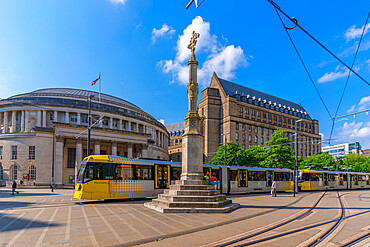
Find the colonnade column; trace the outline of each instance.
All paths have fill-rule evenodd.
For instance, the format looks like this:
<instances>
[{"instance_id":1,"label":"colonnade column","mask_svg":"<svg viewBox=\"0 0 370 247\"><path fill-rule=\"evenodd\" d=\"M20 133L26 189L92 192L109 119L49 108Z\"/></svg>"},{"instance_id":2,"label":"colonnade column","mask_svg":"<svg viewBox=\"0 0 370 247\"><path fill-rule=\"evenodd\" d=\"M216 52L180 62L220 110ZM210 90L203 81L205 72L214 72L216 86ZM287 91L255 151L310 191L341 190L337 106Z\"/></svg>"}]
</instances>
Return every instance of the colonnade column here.
<instances>
[{"instance_id":1,"label":"colonnade column","mask_svg":"<svg viewBox=\"0 0 370 247\"><path fill-rule=\"evenodd\" d=\"M56 111L54 111L54 114L53 121L56 122L58 121L58 112Z\"/></svg>"},{"instance_id":2,"label":"colonnade column","mask_svg":"<svg viewBox=\"0 0 370 247\"><path fill-rule=\"evenodd\" d=\"M29 119L29 112L27 109L25 112L24 126L25 124L25 132L29 132L29 121L28 123Z\"/></svg>"},{"instance_id":3,"label":"colonnade column","mask_svg":"<svg viewBox=\"0 0 370 247\"><path fill-rule=\"evenodd\" d=\"M81 138L77 138L76 141L76 153L75 170L75 181L76 181L79 169L80 169L80 167L82 159L82 140Z\"/></svg>"},{"instance_id":4,"label":"colonnade column","mask_svg":"<svg viewBox=\"0 0 370 247\"><path fill-rule=\"evenodd\" d=\"M98 127L102 127L103 117L102 119L103 116L102 115L100 116L101 120L100 120L98 125L100 126ZM93 124L93 121L92 122Z\"/></svg>"},{"instance_id":5,"label":"colonnade column","mask_svg":"<svg viewBox=\"0 0 370 247\"><path fill-rule=\"evenodd\" d=\"M95 139L94 148L94 154L96 155L100 155L100 140Z\"/></svg>"},{"instance_id":6,"label":"colonnade column","mask_svg":"<svg viewBox=\"0 0 370 247\"><path fill-rule=\"evenodd\" d=\"M114 118L110 117L109 122L109 128L112 129L113 127L113 119Z\"/></svg>"},{"instance_id":7,"label":"colonnade column","mask_svg":"<svg viewBox=\"0 0 370 247\"><path fill-rule=\"evenodd\" d=\"M46 127L47 120L46 122L47 118L46 116L47 116L46 112L47 114L46 110L43 110L42 113L42 127Z\"/></svg>"},{"instance_id":8,"label":"colonnade column","mask_svg":"<svg viewBox=\"0 0 370 247\"><path fill-rule=\"evenodd\" d=\"M139 125L140 124L136 123L136 132L139 132Z\"/></svg>"},{"instance_id":9,"label":"colonnade column","mask_svg":"<svg viewBox=\"0 0 370 247\"><path fill-rule=\"evenodd\" d=\"M21 112L21 132L24 132L25 130L25 112L23 109Z\"/></svg>"},{"instance_id":10,"label":"colonnade column","mask_svg":"<svg viewBox=\"0 0 370 247\"><path fill-rule=\"evenodd\" d=\"M39 110L38 109L37 114L36 126L41 127L42 126L41 117L42 119L41 115L41 112L43 111Z\"/></svg>"},{"instance_id":11,"label":"colonnade column","mask_svg":"<svg viewBox=\"0 0 370 247\"><path fill-rule=\"evenodd\" d=\"M122 123L122 119L120 119L119 122L119 130L122 130L123 128Z\"/></svg>"},{"instance_id":12,"label":"colonnade column","mask_svg":"<svg viewBox=\"0 0 370 247\"><path fill-rule=\"evenodd\" d=\"M12 111L12 131L10 132L15 133L16 131L16 111Z\"/></svg>"},{"instance_id":13,"label":"colonnade column","mask_svg":"<svg viewBox=\"0 0 370 247\"><path fill-rule=\"evenodd\" d=\"M118 142L114 141L112 143L112 152L111 152L113 156L117 156L117 143Z\"/></svg>"},{"instance_id":14,"label":"colonnade column","mask_svg":"<svg viewBox=\"0 0 370 247\"><path fill-rule=\"evenodd\" d=\"M68 123L70 122L69 116L69 112L66 112L66 117L65 122Z\"/></svg>"},{"instance_id":15,"label":"colonnade column","mask_svg":"<svg viewBox=\"0 0 370 247\"><path fill-rule=\"evenodd\" d=\"M4 126L3 133L7 133L8 125L8 112L5 111L4 114Z\"/></svg>"},{"instance_id":16,"label":"colonnade column","mask_svg":"<svg viewBox=\"0 0 370 247\"><path fill-rule=\"evenodd\" d=\"M126 150L128 150L127 154L127 158L132 158L132 150L133 144L132 143L128 143L128 149Z\"/></svg>"},{"instance_id":17,"label":"colonnade column","mask_svg":"<svg viewBox=\"0 0 370 247\"><path fill-rule=\"evenodd\" d=\"M77 124L80 125L81 125L81 113L77 113Z\"/></svg>"},{"instance_id":18,"label":"colonnade column","mask_svg":"<svg viewBox=\"0 0 370 247\"><path fill-rule=\"evenodd\" d=\"M131 128L131 122L129 121L127 121L127 130L129 131L133 130Z\"/></svg>"},{"instance_id":19,"label":"colonnade column","mask_svg":"<svg viewBox=\"0 0 370 247\"><path fill-rule=\"evenodd\" d=\"M54 180L56 185L62 185L63 183L63 155L64 137L62 136L58 136L56 137L55 152L55 180Z\"/></svg>"},{"instance_id":20,"label":"colonnade column","mask_svg":"<svg viewBox=\"0 0 370 247\"><path fill-rule=\"evenodd\" d=\"M149 158L147 157L148 155L148 151L147 153L148 145L146 144L145 143L142 147L141 158Z\"/></svg>"}]
</instances>

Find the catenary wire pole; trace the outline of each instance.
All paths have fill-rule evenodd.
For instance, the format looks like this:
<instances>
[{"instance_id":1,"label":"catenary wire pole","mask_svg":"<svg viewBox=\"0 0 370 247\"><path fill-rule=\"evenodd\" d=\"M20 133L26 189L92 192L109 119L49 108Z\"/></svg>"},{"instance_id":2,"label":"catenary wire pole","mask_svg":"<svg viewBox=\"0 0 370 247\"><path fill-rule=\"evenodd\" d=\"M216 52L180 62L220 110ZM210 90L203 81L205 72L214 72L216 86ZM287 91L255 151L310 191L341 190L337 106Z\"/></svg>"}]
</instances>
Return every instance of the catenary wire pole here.
<instances>
[{"instance_id":1,"label":"catenary wire pole","mask_svg":"<svg viewBox=\"0 0 370 247\"><path fill-rule=\"evenodd\" d=\"M89 96L88 103L88 128L87 145L87 156L91 155L90 154L90 149L91 133L91 121L92 123L91 118L91 101L94 96L92 94Z\"/></svg>"}]
</instances>

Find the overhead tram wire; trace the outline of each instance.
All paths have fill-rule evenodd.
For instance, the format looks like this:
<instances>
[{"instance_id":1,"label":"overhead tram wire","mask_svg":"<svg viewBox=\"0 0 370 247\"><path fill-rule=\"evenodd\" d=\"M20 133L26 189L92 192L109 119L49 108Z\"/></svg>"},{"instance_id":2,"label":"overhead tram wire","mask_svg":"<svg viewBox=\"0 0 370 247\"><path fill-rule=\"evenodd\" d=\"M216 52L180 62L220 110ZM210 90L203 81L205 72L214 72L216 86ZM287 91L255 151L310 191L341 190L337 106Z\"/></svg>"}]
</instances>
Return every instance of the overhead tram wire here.
<instances>
[{"instance_id":1,"label":"overhead tram wire","mask_svg":"<svg viewBox=\"0 0 370 247\"><path fill-rule=\"evenodd\" d=\"M297 48L290 35L288 31L289 28L287 28L282 20L282 19L276 8L275 9L275 10L286 32L297 54L303 66L309 77L311 82L315 89L325 108L329 116L332 118L332 116L322 97L317 88L306 66ZM297 25L297 22L294 23Z\"/></svg>"},{"instance_id":2,"label":"overhead tram wire","mask_svg":"<svg viewBox=\"0 0 370 247\"><path fill-rule=\"evenodd\" d=\"M350 69L347 78L342 94L337 108L335 113L329 139L331 139L335 123L334 119L336 118L341 104L343 98L346 90L351 73L351 71ZM359 39L359 44L358 44L356 52L352 63L351 68L353 68L355 61L357 57L358 52L361 44L364 33L367 25L370 14L370 12L369 12L364 26L363 29L360 40Z\"/></svg>"},{"instance_id":3,"label":"overhead tram wire","mask_svg":"<svg viewBox=\"0 0 370 247\"><path fill-rule=\"evenodd\" d=\"M300 26L295 18L292 18L283 11L281 9L273 0L266 0L273 5L273 7L281 13L291 21L293 22L296 27L298 27L312 39L329 53L335 58L348 69L357 76L369 86L370 86L370 83L368 82L356 72L345 63L332 52L321 43L307 31L302 27Z\"/></svg>"}]
</instances>

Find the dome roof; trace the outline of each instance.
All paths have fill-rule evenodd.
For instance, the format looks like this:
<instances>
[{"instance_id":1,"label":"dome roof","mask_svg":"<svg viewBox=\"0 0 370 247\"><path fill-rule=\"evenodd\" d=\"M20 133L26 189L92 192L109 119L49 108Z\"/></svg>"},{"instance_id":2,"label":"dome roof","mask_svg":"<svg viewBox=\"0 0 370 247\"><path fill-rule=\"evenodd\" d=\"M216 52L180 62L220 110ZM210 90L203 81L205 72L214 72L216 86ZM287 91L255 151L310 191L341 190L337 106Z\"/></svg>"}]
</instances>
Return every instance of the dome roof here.
<instances>
[{"instance_id":1,"label":"dome roof","mask_svg":"<svg viewBox=\"0 0 370 247\"><path fill-rule=\"evenodd\" d=\"M91 91L78 89L66 88L45 88L47 89L42 89L36 90L31 92L13 96L8 98L9 99L14 99L27 97L32 96L55 96L72 97L86 99L90 96L88 95L94 95L94 98L97 99L99 98L99 93ZM128 106L138 110L141 110L138 106L120 98L105 94L101 93L101 100L111 102L116 104Z\"/></svg>"}]
</instances>

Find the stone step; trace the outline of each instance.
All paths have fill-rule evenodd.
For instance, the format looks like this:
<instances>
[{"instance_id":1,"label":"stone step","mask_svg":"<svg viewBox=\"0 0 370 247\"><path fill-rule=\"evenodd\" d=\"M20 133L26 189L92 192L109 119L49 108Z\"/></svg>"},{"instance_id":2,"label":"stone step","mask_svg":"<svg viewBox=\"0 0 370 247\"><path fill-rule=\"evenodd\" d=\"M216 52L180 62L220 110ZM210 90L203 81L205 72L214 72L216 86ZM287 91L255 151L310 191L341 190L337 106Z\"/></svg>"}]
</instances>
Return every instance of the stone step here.
<instances>
[{"instance_id":1,"label":"stone step","mask_svg":"<svg viewBox=\"0 0 370 247\"><path fill-rule=\"evenodd\" d=\"M205 180L176 180L175 183L175 185L209 185L209 182Z\"/></svg>"},{"instance_id":2,"label":"stone step","mask_svg":"<svg viewBox=\"0 0 370 247\"><path fill-rule=\"evenodd\" d=\"M226 213L231 211L239 207L240 205L235 203L229 204L219 208L174 208L162 207L151 202L148 202L144 203L145 208L146 207L157 211L163 213Z\"/></svg>"},{"instance_id":3,"label":"stone step","mask_svg":"<svg viewBox=\"0 0 370 247\"><path fill-rule=\"evenodd\" d=\"M179 196L211 196L220 194L220 191L218 190L172 190L166 189L165 191L164 189L164 194L168 195Z\"/></svg>"},{"instance_id":4,"label":"stone step","mask_svg":"<svg viewBox=\"0 0 370 247\"><path fill-rule=\"evenodd\" d=\"M230 200L226 200L215 202L172 202L160 199L153 199L152 201L152 205L153 204L160 207L175 208L219 208L230 204L233 202Z\"/></svg>"},{"instance_id":5,"label":"stone step","mask_svg":"<svg viewBox=\"0 0 370 247\"><path fill-rule=\"evenodd\" d=\"M226 200L226 196L224 195L205 196L175 196L162 194L158 196L158 199L173 202L214 202Z\"/></svg>"},{"instance_id":6,"label":"stone step","mask_svg":"<svg viewBox=\"0 0 370 247\"><path fill-rule=\"evenodd\" d=\"M170 189L173 190L213 190L217 187L214 185L170 185Z\"/></svg>"}]
</instances>

